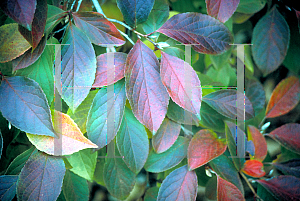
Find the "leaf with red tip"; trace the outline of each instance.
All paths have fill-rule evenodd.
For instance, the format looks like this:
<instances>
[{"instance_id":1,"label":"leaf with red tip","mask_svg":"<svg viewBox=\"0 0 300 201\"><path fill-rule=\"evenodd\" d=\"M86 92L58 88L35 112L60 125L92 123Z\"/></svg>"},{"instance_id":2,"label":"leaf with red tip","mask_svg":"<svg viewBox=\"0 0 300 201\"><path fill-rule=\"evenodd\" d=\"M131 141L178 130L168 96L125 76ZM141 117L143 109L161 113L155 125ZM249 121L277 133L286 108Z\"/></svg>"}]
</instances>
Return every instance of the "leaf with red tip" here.
<instances>
[{"instance_id":1,"label":"leaf with red tip","mask_svg":"<svg viewBox=\"0 0 300 201\"><path fill-rule=\"evenodd\" d=\"M47 15L47 0L37 0L36 11L35 9L34 17L32 23L32 30L30 31L22 26L19 25L19 30L20 32L23 36L31 45L34 50L38 45L44 34L45 27L46 23Z\"/></svg>"},{"instance_id":2,"label":"leaf with red tip","mask_svg":"<svg viewBox=\"0 0 300 201\"><path fill-rule=\"evenodd\" d=\"M295 77L294 75L283 80L277 85L273 91L269 102L267 106L266 113L266 118L272 118L283 115L287 113L297 106L296 105L299 103L300 97L300 85L299 78Z\"/></svg>"},{"instance_id":3,"label":"leaf with red tip","mask_svg":"<svg viewBox=\"0 0 300 201\"><path fill-rule=\"evenodd\" d=\"M46 153L50 155L57 155L55 156L64 155L69 155L79 151L80 150L88 148L98 148L98 146L93 143L88 139L84 136L74 121L66 114L62 113L58 111L54 111L52 115L54 126L56 132L61 134L61 147L58 147L57 143L53 137L46 136L40 135L35 135L27 133L27 136L30 142L35 145L37 149Z\"/></svg>"},{"instance_id":4,"label":"leaf with red tip","mask_svg":"<svg viewBox=\"0 0 300 201\"><path fill-rule=\"evenodd\" d=\"M265 158L267 154L267 145L266 141L264 137L256 127L249 125L248 128L247 133L248 131L248 140L253 142L255 149L254 159L258 160L262 162Z\"/></svg>"},{"instance_id":5,"label":"leaf with red tip","mask_svg":"<svg viewBox=\"0 0 300 201\"><path fill-rule=\"evenodd\" d=\"M137 119L143 124L151 131L156 132L160 126L167 112L167 108L169 100L169 96L161 80L158 60L152 50L139 40L138 40L129 53L127 57L126 65L125 69L126 91L127 97L130 103L133 112Z\"/></svg>"},{"instance_id":6,"label":"leaf with red tip","mask_svg":"<svg viewBox=\"0 0 300 201\"><path fill-rule=\"evenodd\" d=\"M157 132L153 137L152 140L153 149L154 149L156 153L161 153L167 150L174 144L178 137L180 133L181 127L181 125L167 118L165 118Z\"/></svg>"},{"instance_id":7,"label":"leaf with red tip","mask_svg":"<svg viewBox=\"0 0 300 201\"><path fill-rule=\"evenodd\" d=\"M76 25L79 28L87 35L91 42L97 45L101 46L114 45L119 46L125 44L125 40L124 39L113 23L107 20L104 16L99 13L95 12L78 12L76 13L72 13L73 18Z\"/></svg>"},{"instance_id":8,"label":"leaf with red tip","mask_svg":"<svg viewBox=\"0 0 300 201\"><path fill-rule=\"evenodd\" d=\"M200 111L202 96L202 92L199 79L195 71L189 64L182 60L174 56L168 55L167 53L161 52L162 57L161 61L161 65L160 74L162 81L168 92L173 101L183 108L190 112L199 116L200 119Z\"/></svg>"},{"instance_id":9,"label":"leaf with red tip","mask_svg":"<svg viewBox=\"0 0 300 201\"><path fill-rule=\"evenodd\" d=\"M205 164L224 153L227 147L225 140L218 138L217 134L211 130L205 129L201 130L195 134L190 142L188 149L188 159L189 169L193 170Z\"/></svg>"},{"instance_id":10,"label":"leaf with red tip","mask_svg":"<svg viewBox=\"0 0 300 201\"><path fill-rule=\"evenodd\" d=\"M96 77L94 82L93 87L101 87L113 84L124 77L124 71L126 63L127 54L119 52L112 52L108 53L102 54L97 57L97 62ZM108 79L108 75L110 71L114 71L114 81L111 80L113 79ZM114 58L114 63L112 66L108 64L108 60L109 56ZM108 68L113 67L113 70Z\"/></svg>"},{"instance_id":11,"label":"leaf with red tip","mask_svg":"<svg viewBox=\"0 0 300 201\"><path fill-rule=\"evenodd\" d=\"M168 175L164 180L159 190L157 200L162 201L179 201L183 200L190 201L194 201L196 200L197 192L197 176L195 172L193 171L189 171L187 165L185 165L175 170Z\"/></svg>"},{"instance_id":12,"label":"leaf with red tip","mask_svg":"<svg viewBox=\"0 0 300 201\"><path fill-rule=\"evenodd\" d=\"M275 177L271 179L265 180L255 180L260 184L278 199L282 201L299 201L300 195L300 179L296 178L297 177L286 175L288 176L281 176Z\"/></svg>"},{"instance_id":13,"label":"leaf with red tip","mask_svg":"<svg viewBox=\"0 0 300 201\"><path fill-rule=\"evenodd\" d=\"M232 42L233 38L230 32L226 26L219 21L210 16L199 13L183 13L175 15L171 18L161 27L157 31L166 35L184 44L191 44L195 51L202 53L209 54L220 54L224 52L230 48L230 43Z\"/></svg>"},{"instance_id":14,"label":"leaf with red tip","mask_svg":"<svg viewBox=\"0 0 300 201\"><path fill-rule=\"evenodd\" d=\"M242 168L242 172L243 172L248 175L252 177L261 177L265 175L265 171L264 171L262 162L261 162L257 160L254 160L250 159L252 160L248 160L244 163L244 167Z\"/></svg>"},{"instance_id":15,"label":"leaf with red tip","mask_svg":"<svg viewBox=\"0 0 300 201\"><path fill-rule=\"evenodd\" d=\"M245 200L244 196L243 195L237 187L231 183L223 179L219 176L217 176L217 200L220 201L241 201Z\"/></svg>"},{"instance_id":16,"label":"leaf with red tip","mask_svg":"<svg viewBox=\"0 0 300 201\"><path fill-rule=\"evenodd\" d=\"M36 7L36 0L25 0L27 1L21 0L1 0L0 4L0 8L1 8L3 12L15 21L25 27L29 30L31 30L31 25L34 18L34 15Z\"/></svg>"},{"instance_id":17,"label":"leaf with red tip","mask_svg":"<svg viewBox=\"0 0 300 201\"><path fill-rule=\"evenodd\" d=\"M237 8L239 4L240 0L206 0L207 11L208 15L209 15L219 20L224 23L231 17Z\"/></svg>"},{"instance_id":18,"label":"leaf with red tip","mask_svg":"<svg viewBox=\"0 0 300 201\"><path fill-rule=\"evenodd\" d=\"M277 128L267 135L268 136L274 139L280 143L283 146L290 150L299 154L300 154L300 124L294 123L289 123Z\"/></svg>"}]
</instances>

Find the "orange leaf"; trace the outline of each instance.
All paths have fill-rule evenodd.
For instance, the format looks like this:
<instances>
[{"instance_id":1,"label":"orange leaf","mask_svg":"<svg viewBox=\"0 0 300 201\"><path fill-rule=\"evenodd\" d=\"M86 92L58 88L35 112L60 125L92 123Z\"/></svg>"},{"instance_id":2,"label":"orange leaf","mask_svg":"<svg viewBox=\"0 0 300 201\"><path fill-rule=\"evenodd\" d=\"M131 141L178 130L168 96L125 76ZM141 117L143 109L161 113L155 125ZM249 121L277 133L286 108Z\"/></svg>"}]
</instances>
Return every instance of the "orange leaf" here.
<instances>
[{"instance_id":1,"label":"orange leaf","mask_svg":"<svg viewBox=\"0 0 300 201\"><path fill-rule=\"evenodd\" d=\"M241 201L245 200L243 195L239 189L236 186L229 182L223 179L219 176L217 176L217 200L220 201Z\"/></svg>"},{"instance_id":2,"label":"orange leaf","mask_svg":"<svg viewBox=\"0 0 300 201\"><path fill-rule=\"evenodd\" d=\"M243 168L242 171L243 172L248 175L252 177L263 177L265 174L265 172L263 168L263 163L257 160L247 160L245 163Z\"/></svg>"},{"instance_id":3,"label":"orange leaf","mask_svg":"<svg viewBox=\"0 0 300 201\"><path fill-rule=\"evenodd\" d=\"M35 145L35 147L39 150L51 155L69 155L79 151L80 150L88 148L98 148L98 146L93 143L88 139L84 136L74 121L70 117L69 115L62 113L58 111L54 111L52 114L52 118L54 126L55 132L61 134L61 138L57 139L53 137L40 135L36 135L27 133L27 136L30 142Z\"/></svg>"},{"instance_id":4,"label":"orange leaf","mask_svg":"<svg viewBox=\"0 0 300 201\"><path fill-rule=\"evenodd\" d=\"M267 145L266 141L264 137L259 131L256 127L252 126L248 126L248 140L250 140L253 142L255 149L254 159L255 159L262 162L265 158L267 154Z\"/></svg>"}]
</instances>

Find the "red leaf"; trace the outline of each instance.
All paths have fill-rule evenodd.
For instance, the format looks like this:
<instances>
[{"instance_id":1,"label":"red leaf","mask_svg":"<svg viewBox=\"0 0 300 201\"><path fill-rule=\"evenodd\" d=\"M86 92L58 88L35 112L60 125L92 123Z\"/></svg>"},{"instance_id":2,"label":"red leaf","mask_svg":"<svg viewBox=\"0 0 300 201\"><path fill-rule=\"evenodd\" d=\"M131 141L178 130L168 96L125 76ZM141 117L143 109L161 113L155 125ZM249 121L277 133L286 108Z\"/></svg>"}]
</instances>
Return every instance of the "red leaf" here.
<instances>
[{"instance_id":1,"label":"red leaf","mask_svg":"<svg viewBox=\"0 0 300 201\"><path fill-rule=\"evenodd\" d=\"M168 175L164 180L159 190L157 200L164 201L194 201L196 200L197 192L197 176L195 172L193 171L189 171L187 165L185 165L175 170Z\"/></svg>"},{"instance_id":2,"label":"red leaf","mask_svg":"<svg viewBox=\"0 0 300 201\"><path fill-rule=\"evenodd\" d=\"M174 144L178 137L180 133L181 128L181 124L179 124L167 118L165 118L157 132L153 137L152 140L153 149L154 149L156 153L161 153L167 150Z\"/></svg>"},{"instance_id":3,"label":"red leaf","mask_svg":"<svg viewBox=\"0 0 300 201\"><path fill-rule=\"evenodd\" d=\"M283 115L287 113L293 109L299 102L300 98L300 83L298 78L294 76L292 76L283 80L277 85L273 91L269 102L267 106L266 113L266 118L271 118Z\"/></svg>"},{"instance_id":4,"label":"red leaf","mask_svg":"<svg viewBox=\"0 0 300 201\"><path fill-rule=\"evenodd\" d=\"M31 25L33 20L36 7L36 0L25 0L27 1L21 0L1 0L0 4L0 8L1 8L3 12L15 21L25 27L29 30L31 30Z\"/></svg>"},{"instance_id":5,"label":"red leaf","mask_svg":"<svg viewBox=\"0 0 300 201\"><path fill-rule=\"evenodd\" d=\"M225 22L231 17L237 8L240 0L206 0L207 10L208 15L209 15L218 19L219 20L224 23Z\"/></svg>"},{"instance_id":6,"label":"red leaf","mask_svg":"<svg viewBox=\"0 0 300 201\"><path fill-rule=\"evenodd\" d=\"M248 140L253 142L255 149L254 159L255 159L262 162L265 158L267 154L267 145L266 141L264 137L259 131L256 127L249 125L248 128Z\"/></svg>"},{"instance_id":7,"label":"red leaf","mask_svg":"<svg viewBox=\"0 0 300 201\"><path fill-rule=\"evenodd\" d=\"M265 171L264 171L262 162L261 162L257 160L248 160L244 163L244 167L242 168L242 172L243 172L248 175L252 177L261 177L265 175Z\"/></svg>"},{"instance_id":8,"label":"red leaf","mask_svg":"<svg viewBox=\"0 0 300 201\"><path fill-rule=\"evenodd\" d=\"M32 23L32 30L30 31L22 26L19 26L19 30L20 32L27 41L31 44L33 49L35 49L38 45L43 36L45 28L47 16L47 0L37 0L37 3L35 12L34 17Z\"/></svg>"},{"instance_id":9,"label":"red leaf","mask_svg":"<svg viewBox=\"0 0 300 201\"><path fill-rule=\"evenodd\" d=\"M37 61L39 57L40 57L44 50L47 42L45 37L44 36L38 45L33 51L31 47L29 50L28 50L22 55L13 60L12 61L13 70L17 70L28 67L36 61Z\"/></svg>"},{"instance_id":10,"label":"red leaf","mask_svg":"<svg viewBox=\"0 0 300 201\"><path fill-rule=\"evenodd\" d=\"M230 48L230 43L232 42L233 38L230 32L226 26L217 20L210 16L198 13L183 13L175 15L171 18L160 28L157 31L166 35L184 44L192 44L193 48L198 52L208 54L220 54L224 52Z\"/></svg>"},{"instance_id":11,"label":"red leaf","mask_svg":"<svg viewBox=\"0 0 300 201\"><path fill-rule=\"evenodd\" d=\"M76 13L73 13L72 15L74 19L76 26L82 30L94 44L102 46L113 45L119 46L124 44L126 42L123 38L120 33L112 22L110 22L100 14L95 12L80 12Z\"/></svg>"},{"instance_id":12,"label":"red leaf","mask_svg":"<svg viewBox=\"0 0 300 201\"><path fill-rule=\"evenodd\" d=\"M107 53L99 55L97 58L97 62L96 77L94 82L93 87L101 87L113 84L124 77L124 71L126 62L127 54L119 52L112 53L111 51L111 53ZM110 56L114 58L114 63L112 66L108 64L108 57ZM112 71L114 72L114 80L110 79L109 80L107 75ZM109 67L113 67L113 69L109 69Z\"/></svg>"},{"instance_id":13,"label":"red leaf","mask_svg":"<svg viewBox=\"0 0 300 201\"><path fill-rule=\"evenodd\" d=\"M162 81L166 88L169 94L173 101L183 108L199 116L201 104L202 97L202 93L199 79L195 71L189 64L182 60L174 56L168 55L167 53L161 52L162 57L161 64L161 75Z\"/></svg>"},{"instance_id":14,"label":"red leaf","mask_svg":"<svg viewBox=\"0 0 300 201\"><path fill-rule=\"evenodd\" d=\"M272 131L272 132L266 135L274 139L280 143L281 143L281 145L292 151L297 153L300 154L300 124L292 123L288 123L290 124L286 124Z\"/></svg>"},{"instance_id":15,"label":"red leaf","mask_svg":"<svg viewBox=\"0 0 300 201\"><path fill-rule=\"evenodd\" d=\"M286 176L280 176L267 180L258 180L256 181L260 184L271 193L276 196L279 200L284 201L299 201L300 199L300 179L297 178L293 176L288 175Z\"/></svg>"},{"instance_id":16,"label":"red leaf","mask_svg":"<svg viewBox=\"0 0 300 201\"><path fill-rule=\"evenodd\" d=\"M197 168L205 164L224 153L227 147L226 142L225 140L219 139L216 133L207 129L203 129L205 130L201 130L195 134L190 142L188 149L188 160L189 168L192 170Z\"/></svg>"},{"instance_id":17,"label":"red leaf","mask_svg":"<svg viewBox=\"0 0 300 201\"><path fill-rule=\"evenodd\" d=\"M143 124L151 131L156 132L160 126L167 112L167 108L169 100L169 96L160 78L159 65L157 58L151 49L149 48L139 40L138 40L127 56L125 71L126 87L126 91L127 97L129 101L133 112L137 119Z\"/></svg>"},{"instance_id":18,"label":"red leaf","mask_svg":"<svg viewBox=\"0 0 300 201\"><path fill-rule=\"evenodd\" d=\"M219 176L217 176L217 200L220 201L241 201L245 200L245 199L243 195L239 189L236 186L229 182L224 179L223 179Z\"/></svg>"}]
</instances>

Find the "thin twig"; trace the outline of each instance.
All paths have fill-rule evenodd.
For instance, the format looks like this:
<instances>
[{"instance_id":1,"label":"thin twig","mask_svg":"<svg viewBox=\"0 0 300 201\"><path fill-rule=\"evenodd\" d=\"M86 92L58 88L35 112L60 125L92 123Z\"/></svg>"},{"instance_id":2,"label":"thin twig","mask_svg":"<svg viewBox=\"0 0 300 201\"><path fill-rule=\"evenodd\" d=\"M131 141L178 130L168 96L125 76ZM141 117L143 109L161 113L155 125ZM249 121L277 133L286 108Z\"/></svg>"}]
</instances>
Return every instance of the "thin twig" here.
<instances>
[{"instance_id":1,"label":"thin twig","mask_svg":"<svg viewBox=\"0 0 300 201\"><path fill-rule=\"evenodd\" d=\"M260 199L261 201L261 199L257 194L252 186L248 180L248 179L241 171L240 173L241 175L244 179L252 192L256 198Z\"/></svg>"},{"instance_id":2,"label":"thin twig","mask_svg":"<svg viewBox=\"0 0 300 201\"><path fill-rule=\"evenodd\" d=\"M118 30L121 34L122 35L133 45L135 44L128 35L123 32L122 31L118 29Z\"/></svg>"},{"instance_id":3,"label":"thin twig","mask_svg":"<svg viewBox=\"0 0 300 201\"><path fill-rule=\"evenodd\" d=\"M93 3L98 13L102 14L105 18L107 18L102 9L98 1L99 0L92 0Z\"/></svg>"},{"instance_id":4,"label":"thin twig","mask_svg":"<svg viewBox=\"0 0 300 201\"><path fill-rule=\"evenodd\" d=\"M77 5L76 12L78 12L80 7L83 0L79 0Z\"/></svg>"},{"instance_id":5,"label":"thin twig","mask_svg":"<svg viewBox=\"0 0 300 201\"><path fill-rule=\"evenodd\" d=\"M264 117L260 123L258 127L258 129L262 129L261 128L266 119L266 117Z\"/></svg>"},{"instance_id":6,"label":"thin twig","mask_svg":"<svg viewBox=\"0 0 300 201\"><path fill-rule=\"evenodd\" d=\"M131 27L124 23L118 20L114 19L107 18L107 20L111 22L115 22L123 26L129 30L133 31L131 30L133 30Z\"/></svg>"},{"instance_id":7,"label":"thin twig","mask_svg":"<svg viewBox=\"0 0 300 201\"><path fill-rule=\"evenodd\" d=\"M76 2L76 0L74 0L71 6L70 10L72 10L73 9Z\"/></svg>"}]
</instances>

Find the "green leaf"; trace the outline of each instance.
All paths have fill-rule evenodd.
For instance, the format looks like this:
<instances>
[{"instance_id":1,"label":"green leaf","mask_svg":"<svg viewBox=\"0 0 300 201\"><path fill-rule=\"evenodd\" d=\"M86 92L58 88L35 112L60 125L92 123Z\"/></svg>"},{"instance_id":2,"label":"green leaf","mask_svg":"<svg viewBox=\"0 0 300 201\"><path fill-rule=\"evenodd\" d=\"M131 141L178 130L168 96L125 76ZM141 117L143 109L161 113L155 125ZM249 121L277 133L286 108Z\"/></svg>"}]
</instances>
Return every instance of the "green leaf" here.
<instances>
[{"instance_id":1,"label":"green leaf","mask_svg":"<svg viewBox=\"0 0 300 201\"><path fill-rule=\"evenodd\" d=\"M230 48L230 49L223 53L219 55L209 55L211 61L213 65L216 69L220 69L223 68L223 67L228 61L231 55L232 49L234 48Z\"/></svg>"},{"instance_id":2,"label":"green leaf","mask_svg":"<svg viewBox=\"0 0 300 201\"><path fill-rule=\"evenodd\" d=\"M265 106L265 93L264 89L262 85L258 80L254 79L246 79L245 82L245 94L248 98L252 104L255 112L255 116L257 116L262 110Z\"/></svg>"},{"instance_id":3,"label":"green leaf","mask_svg":"<svg viewBox=\"0 0 300 201\"><path fill-rule=\"evenodd\" d=\"M0 200L6 201L10 201L11 200L15 197L16 191L16 187L18 179L18 176L7 175L4 175L0 176Z\"/></svg>"},{"instance_id":4,"label":"green leaf","mask_svg":"<svg viewBox=\"0 0 300 201\"><path fill-rule=\"evenodd\" d=\"M152 187L148 189L145 194L144 201L156 201L157 199L158 194L159 190L159 188L157 187Z\"/></svg>"},{"instance_id":5,"label":"green leaf","mask_svg":"<svg viewBox=\"0 0 300 201\"><path fill-rule=\"evenodd\" d=\"M51 156L38 151L32 154L21 171L17 185L17 192L18 200L56 200L59 195L60 194L64 176L66 169L62 158Z\"/></svg>"},{"instance_id":6,"label":"green leaf","mask_svg":"<svg viewBox=\"0 0 300 201\"><path fill-rule=\"evenodd\" d=\"M185 53L182 49L175 47L166 47L168 48L164 48L163 51L164 52L168 54L179 58L180 59L184 60L185 58ZM202 81L201 82L202 84Z\"/></svg>"},{"instance_id":7,"label":"green leaf","mask_svg":"<svg viewBox=\"0 0 300 201\"><path fill-rule=\"evenodd\" d=\"M3 139L2 134L0 129L0 158L1 160L3 146Z\"/></svg>"},{"instance_id":8,"label":"green leaf","mask_svg":"<svg viewBox=\"0 0 300 201\"><path fill-rule=\"evenodd\" d=\"M62 188L66 201L88 201L89 199L89 190L87 180L75 174L68 170L67 170L65 174L63 182L63 186Z\"/></svg>"},{"instance_id":9,"label":"green leaf","mask_svg":"<svg viewBox=\"0 0 300 201\"><path fill-rule=\"evenodd\" d=\"M103 186L105 186L104 179L104 173L103 169L104 171L105 160L107 153L106 147L103 148L99 150L98 151L98 156L95 170L93 180L97 182L99 184Z\"/></svg>"},{"instance_id":10,"label":"green leaf","mask_svg":"<svg viewBox=\"0 0 300 201\"><path fill-rule=\"evenodd\" d=\"M152 172L156 173L165 171L171 168L176 166L178 164L186 157L187 153L187 149L189 140L187 138L183 137L179 136L181 137L178 137L174 144L166 151L162 153L158 154L153 150L150 152L146 163L144 167L148 172Z\"/></svg>"},{"instance_id":11,"label":"green leaf","mask_svg":"<svg viewBox=\"0 0 300 201\"><path fill-rule=\"evenodd\" d=\"M266 4L266 0L240 0L240 2L238 6L236 11L240 13L244 13L249 14L255 13L259 11L263 8L264 8L265 4Z\"/></svg>"},{"instance_id":12,"label":"green leaf","mask_svg":"<svg viewBox=\"0 0 300 201\"><path fill-rule=\"evenodd\" d=\"M200 122L204 127L220 132L224 132L225 126L223 119L224 120L226 119L225 117L221 115L213 109L207 103L203 102L202 103L200 113L201 118Z\"/></svg>"},{"instance_id":13,"label":"green leaf","mask_svg":"<svg viewBox=\"0 0 300 201\"><path fill-rule=\"evenodd\" d=\"M57 7L52 5L48 5L47 18L45 28L45 33L49 34L58 23L62 21L64 17L68 15L65 11Z\"/></svg>"},{"instance_id":14,"label":"green leaf","mask_svg":"<svg viewBox=\"0 0 300 201\"><path fill-rule=\"evenodd\" d=\"M81 150L67 157L67 160L73 168L70 169L70 171L78 175L83 178L88 179L86 180L92 181L96 165L97 159L97 152L94 152L90 149L83 149L85 150Z\"/></svg>"},{"instance_id":15,"label":"green leaf","mask_svg":"<svg viewBox=\"0 0 300 201\"><path fill-rule=\"evenodd\" d=\"M149 150L149 142L147 134L145 129L143 125L136 119L131 110L125 107L125 111L121 125L116 138L117 146L120 153L123 157L124 161L131 171L138 173L143 167L147 159Z\"/></svg>"}]
</instances>

